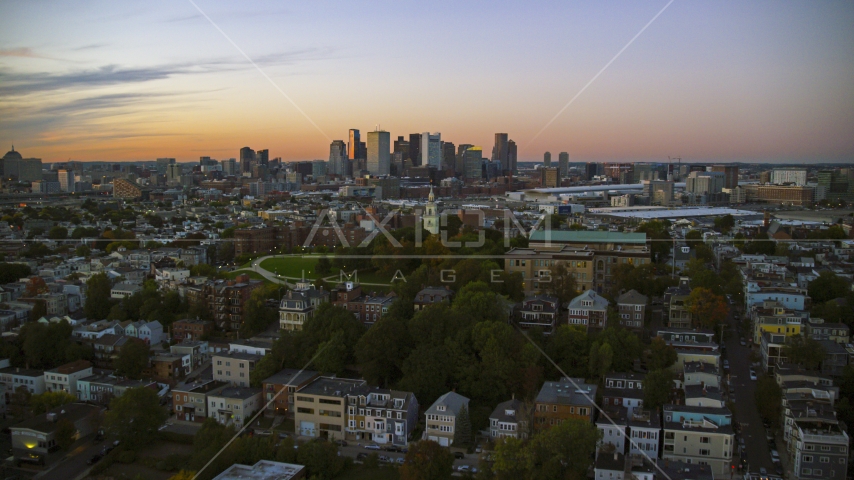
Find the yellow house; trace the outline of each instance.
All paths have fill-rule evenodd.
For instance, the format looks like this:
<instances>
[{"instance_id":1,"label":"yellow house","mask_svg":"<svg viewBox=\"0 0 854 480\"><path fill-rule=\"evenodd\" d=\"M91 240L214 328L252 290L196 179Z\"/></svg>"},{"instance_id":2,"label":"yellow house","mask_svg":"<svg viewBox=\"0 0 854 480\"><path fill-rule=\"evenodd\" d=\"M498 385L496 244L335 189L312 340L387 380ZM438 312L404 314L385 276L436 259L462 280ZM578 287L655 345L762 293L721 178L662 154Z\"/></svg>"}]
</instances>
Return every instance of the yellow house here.
<instances>
[{"instance_id":1,"label":"yellow house","mask_svg":"<svg viewBox=\"0 0 854 480\"><path fill-rule=\"evenodd\" d=\"M808 318L807 312L792 309L788 309L779 303L773 300L767 300L759 304L755 305L751 307L750 317L752 321L753 329L753 342L758 345L761 340L762 332L766 332L784 335L788 337L801 334L804 323Z\"/></svg>"}]
</instances>

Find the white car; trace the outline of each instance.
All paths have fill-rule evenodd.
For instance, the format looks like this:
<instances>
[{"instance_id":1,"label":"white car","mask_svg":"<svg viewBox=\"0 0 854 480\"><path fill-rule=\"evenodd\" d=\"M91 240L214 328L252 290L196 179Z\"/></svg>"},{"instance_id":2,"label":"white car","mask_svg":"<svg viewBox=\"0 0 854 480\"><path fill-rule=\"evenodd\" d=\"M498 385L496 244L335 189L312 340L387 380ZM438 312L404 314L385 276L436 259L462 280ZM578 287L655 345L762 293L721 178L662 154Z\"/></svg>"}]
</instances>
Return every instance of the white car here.
<instances>
[{"instance_id":1,"label":"white car","mask_svg":"<svg viewBox=\"0 0 854 480\"><path fill-rule=\"evenodd\" d=\"M371 444L369 445L365 445L364 447L365 449L374 450L380 450L380 449L379 445Z\"/></svg>"},{"instance_id":2,"label":"white car","mask_svg":"<svg viewBox=\"0 0 854 480\"><path fill-rule=\"evenodd\" d=\"M756 381L757 379L757 377L755 371L751 370L750 369L749 375L751 380Z\"/></svg>"},{"instance_id":3,"label":"white car","mask_svg":"<svg viewBox=\"0 0 854 480\"><path fill-rule=\"evenodd\" d=\"M458 471L462 472L467 471L471 468L469 465L461 465L458 467Z\"/></svg>"}]
</instances>

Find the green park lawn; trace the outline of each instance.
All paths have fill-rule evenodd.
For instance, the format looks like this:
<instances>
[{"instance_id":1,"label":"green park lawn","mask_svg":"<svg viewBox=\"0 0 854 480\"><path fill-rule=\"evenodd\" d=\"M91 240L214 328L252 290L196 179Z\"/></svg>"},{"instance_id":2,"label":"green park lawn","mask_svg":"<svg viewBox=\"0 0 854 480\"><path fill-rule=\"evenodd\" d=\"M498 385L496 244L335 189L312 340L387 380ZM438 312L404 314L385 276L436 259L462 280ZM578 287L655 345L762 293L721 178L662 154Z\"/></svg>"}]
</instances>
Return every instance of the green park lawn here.
<instances>
[{"instance_id":1,"label":"green park lawn","mask_svg":"<svg viewBox=\"0 0 854 480\"><path fill-rule=\"evenodd\" d=\"M260 267L266 270L280 275L286 277L297 279L303 278L303 270L306 279L316 279L317 275L315 271L315 267L319 257L303 257L293 256L295 257L272 258L262 261Z\"/></svg>"}]
</instances>

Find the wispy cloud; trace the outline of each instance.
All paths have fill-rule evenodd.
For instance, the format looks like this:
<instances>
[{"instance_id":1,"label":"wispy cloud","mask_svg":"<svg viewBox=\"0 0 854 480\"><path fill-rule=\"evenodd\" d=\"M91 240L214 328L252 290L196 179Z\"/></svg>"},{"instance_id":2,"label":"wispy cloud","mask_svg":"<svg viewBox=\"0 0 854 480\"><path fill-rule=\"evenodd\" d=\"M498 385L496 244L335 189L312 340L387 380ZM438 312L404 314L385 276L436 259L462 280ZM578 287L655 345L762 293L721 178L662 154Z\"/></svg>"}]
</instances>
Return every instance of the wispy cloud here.
<instances>
[{"instance_id":1,"label":"wispy cloud","mask_svg":"<svg viewBox=\"0 0 854 480\"><path fill-rule=\"evenodd\" d=\"M103 48L109 45L108 43L103 42L101 43L94 43L71 48L72 51L83 51Z\"/></svg>"},{"instance_id":2,"label":"wispy cloud","mask_svg":"<svg viewBox=\"0 0 854 480\"><path fill-rule=\"evenodd\" d=\"M0 57L8 57L31 58L51 58L37 53L28 47L18 47L16 48L12 48L0 49Z\"/></svg>"}]
</instances>

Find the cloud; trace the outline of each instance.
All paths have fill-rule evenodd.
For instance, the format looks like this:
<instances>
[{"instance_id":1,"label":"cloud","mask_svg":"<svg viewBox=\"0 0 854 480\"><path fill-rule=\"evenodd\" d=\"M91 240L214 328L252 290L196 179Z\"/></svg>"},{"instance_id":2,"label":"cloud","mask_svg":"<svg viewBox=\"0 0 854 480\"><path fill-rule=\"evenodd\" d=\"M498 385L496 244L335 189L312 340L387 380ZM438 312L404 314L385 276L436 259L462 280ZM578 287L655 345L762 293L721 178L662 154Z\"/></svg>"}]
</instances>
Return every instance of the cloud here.
<instances>
[{"instance_id":1,"label":"cloud","mask_svg":"<svg viewBox=\"0 0 854 480\"><path fill-rule=\"evenodd\" d=\"M71 48L72 51L83 51L88 50L99 49L105 47L109 45L108 43L92 43L94 44L90 44L79 46L80 47Z\"/></svg>"},{"instance_id":2,"label":"cloud","mask_svg":"<svg viewBox=\"0 0 854 480\"><path fill-rule=\"evenodd\" d=\"M31 58L51 58L35 53L30 47L18 47L16 48L0 49L0 57L8 57Z\"/></svg>"}]
</instances>

